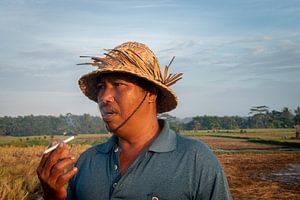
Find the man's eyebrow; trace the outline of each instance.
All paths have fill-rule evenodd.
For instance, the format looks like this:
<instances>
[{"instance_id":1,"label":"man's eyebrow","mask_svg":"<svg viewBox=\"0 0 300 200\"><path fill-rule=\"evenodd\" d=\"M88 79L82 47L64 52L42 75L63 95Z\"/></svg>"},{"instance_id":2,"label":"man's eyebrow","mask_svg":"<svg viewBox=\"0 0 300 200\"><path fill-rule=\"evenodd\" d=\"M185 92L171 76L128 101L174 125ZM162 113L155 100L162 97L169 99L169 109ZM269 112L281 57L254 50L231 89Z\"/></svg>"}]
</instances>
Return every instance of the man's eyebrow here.
<instances>
[{"instance_id":1,"label":"man's eyebrow","mask_svg":"<svg viewBox=\"0 0 300 200\"><path fill-rule=\"evenodd\" d=\"M126 80L121 78L113 78L111 79L104 79L98 80L100 81L96 84L102 84L106 82L106 81L111 82L115 82L119 81L117 82L122 81L126 82Z\"/></svg>"},{"instance_id":2,"label":"man's eyebrow","mask_svg":"<svg viewBox=\"0 0 300 200\"><path fill-rule=\"evenodd\" d=\"M112 80L113 81L119 81L128 82L129 80L124 79L120 78L117 78Z\"/></svg>"}]
</instances>

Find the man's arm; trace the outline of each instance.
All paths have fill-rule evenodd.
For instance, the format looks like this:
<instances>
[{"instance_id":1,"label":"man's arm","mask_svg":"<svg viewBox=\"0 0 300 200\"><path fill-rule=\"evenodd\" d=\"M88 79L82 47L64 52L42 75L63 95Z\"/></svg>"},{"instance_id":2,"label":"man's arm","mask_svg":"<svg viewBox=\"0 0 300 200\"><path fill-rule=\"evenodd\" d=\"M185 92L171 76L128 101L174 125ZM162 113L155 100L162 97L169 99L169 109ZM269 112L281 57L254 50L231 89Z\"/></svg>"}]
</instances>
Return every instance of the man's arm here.
<instances>
[{"instance_id":1,"label":"man's arm","mask_svg":"<svg viewBox=\"0 0 300 200\"><path fill-rule=\"evenodd\" d=\"M231 200L232 198L230 192L228 183L226 177L222 168L216 156L210 148L204 143L200 142L196 147L197 147L195 158L196 158L196 164L194 169L195 171L195 188L196 193L195 195L197 200Z\"/></svg>"},{"instance_id":2,"label":"man's arm","mask_svg":"<svg viewBox=\"0 0 300 200\"><path fill-rule=\"evenodd\" d=\"M206 177L207 177L205 184L202 184L201 188L198 188L197 199L202 200L230 200L232 199L227 180L221 166L218 166L217 168L209 172Z\"/></svg>"},{"instance_id":3,"label":"man's arm","mask_svg":"<svg viewBox=\"0 0 300 200\"><path fill-rule=\"evenodd\" d=\"M57 149L44 155L41 160L37 169L37 173L43 189L44 195L44 200L63 200L67 197L67 192L64 186L69 180L72 176L76 174L77 168L74 167L68 171L67 170L68 166L75 163L75 158L69 156L69 152L65 143L61 143ZM56 144L53 141L52 145Z\"/></svg>"}]
</instances>

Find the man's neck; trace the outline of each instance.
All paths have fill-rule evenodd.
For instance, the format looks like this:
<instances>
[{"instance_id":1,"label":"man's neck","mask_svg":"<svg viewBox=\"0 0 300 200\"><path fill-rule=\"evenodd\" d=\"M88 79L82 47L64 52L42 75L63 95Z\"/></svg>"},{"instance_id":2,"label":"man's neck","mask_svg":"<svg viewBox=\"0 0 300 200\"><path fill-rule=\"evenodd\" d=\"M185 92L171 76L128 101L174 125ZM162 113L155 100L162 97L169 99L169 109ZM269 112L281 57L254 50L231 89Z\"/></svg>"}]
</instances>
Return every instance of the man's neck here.
<instances>
[{"instance_id":1,"label":"man's neck","mask_svg":"<svg viewBox=\"0 0 300 200\"><path fill-rule=\"evenodd\" d=\"M115 134L118 136L119 140L119 144L121 147L123 151L136 151L140 152L141 151L151 144L158 134L159 134L160 130L159 124L157 118L151 120L146 123L141 123L131 128L127 128L125 133L119 134Z\"/></svg>"},{"instance_id":2,"label":"man's neck","mask_svg":"<svg viewBox=\"0 0 300 200\"><path fill-rule=\"evenodd\" d=\"M157 118L156 118L151 122L150 120L149 122L144 124L140 123L139 126L134 127L134 129L129 129L125 133L117 135L119 139L119 144L121 147L121 151L119 155L120 165L120 172L122 176L125 172L126 172L128 168L145 149L151 144L158 134L159 134L160 130L159 124Z\"/></svg>"}]
</instances>

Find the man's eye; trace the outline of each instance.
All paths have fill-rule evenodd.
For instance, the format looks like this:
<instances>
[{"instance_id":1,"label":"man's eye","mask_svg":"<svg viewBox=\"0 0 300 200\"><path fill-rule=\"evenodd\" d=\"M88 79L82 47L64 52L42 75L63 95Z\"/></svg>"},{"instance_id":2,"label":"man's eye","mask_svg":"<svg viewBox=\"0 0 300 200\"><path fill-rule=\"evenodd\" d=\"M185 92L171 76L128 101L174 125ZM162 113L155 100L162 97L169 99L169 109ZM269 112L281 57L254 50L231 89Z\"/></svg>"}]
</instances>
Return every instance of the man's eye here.
<instances>
[{"instance_id":1,"label":"man's eye","mask_svg":"<svg viewBox=\"0 0 300 200\"><path fill-rule=\"evenodd\" d=\"M104 85L102 84L97 84L97 89L99 90L104 88Z\"/></svg>"},{"instance_id":2,"label":"man's eye","mask_svg":"<svg viewBox=\"0 0 300 200\"><path fill-rule=\"evenodd\" d=\"M119 87L124 85L124 84L120 82L116 82L115 81L114 86Z\"/></svg>"}]
</instances>

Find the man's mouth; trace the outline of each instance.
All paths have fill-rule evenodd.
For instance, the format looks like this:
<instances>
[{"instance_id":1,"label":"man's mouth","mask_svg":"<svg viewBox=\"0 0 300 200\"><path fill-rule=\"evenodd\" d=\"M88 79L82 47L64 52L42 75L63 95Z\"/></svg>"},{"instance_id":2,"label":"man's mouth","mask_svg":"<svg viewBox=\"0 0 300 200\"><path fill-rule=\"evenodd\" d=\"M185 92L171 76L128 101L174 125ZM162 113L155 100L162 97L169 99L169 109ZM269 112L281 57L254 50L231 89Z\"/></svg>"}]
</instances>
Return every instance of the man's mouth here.
<instances>
[{"instance_id":1,"label":"man's mouth","mask_svg":"<svg viewBox=\"0 0 300 200\"><path fill-rule=\"evenodd\" d=\"M117 112L113 111L115 110L107 109L103 108L102 110L101 108L101 114L102 118L104 121L108 121L110 120L117 115Z\"/></svg>"},{"instance_id":2,"label":"man's mouth","mask_svg":"<svg viewBox=\"0 0 300 200\"><path fill-rule=\"evenodd\" d=\"M116 115L115 113L103 113L102 114L101 113L103 120L107 121L108 120Z\"/></svg>"}]
</instances>

